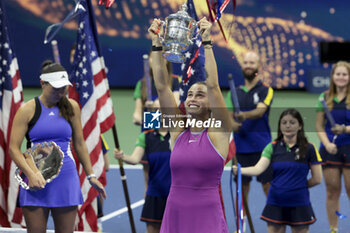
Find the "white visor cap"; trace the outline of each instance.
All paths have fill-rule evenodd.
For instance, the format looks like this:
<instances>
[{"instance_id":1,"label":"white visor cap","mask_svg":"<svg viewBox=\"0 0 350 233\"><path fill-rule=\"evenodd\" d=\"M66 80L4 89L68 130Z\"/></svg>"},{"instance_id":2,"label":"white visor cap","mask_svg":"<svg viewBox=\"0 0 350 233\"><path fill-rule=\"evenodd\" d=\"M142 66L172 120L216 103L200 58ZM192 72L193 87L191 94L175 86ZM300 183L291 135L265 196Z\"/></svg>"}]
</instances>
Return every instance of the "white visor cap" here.
<instances>
[{"instance_id":1,"label":"white visor cap","mask_svg":"<svg viewBox=\"0 0 350 233\"><path fill-rule=\"evenodd\" d=\"M59 71L57 72L47 73L40 75L40 79L49 83L55 88L61 88L68 85L73 86L71 82L69 81L68 77L68 73L65 71Z\"/></svg>"}]
</instances>

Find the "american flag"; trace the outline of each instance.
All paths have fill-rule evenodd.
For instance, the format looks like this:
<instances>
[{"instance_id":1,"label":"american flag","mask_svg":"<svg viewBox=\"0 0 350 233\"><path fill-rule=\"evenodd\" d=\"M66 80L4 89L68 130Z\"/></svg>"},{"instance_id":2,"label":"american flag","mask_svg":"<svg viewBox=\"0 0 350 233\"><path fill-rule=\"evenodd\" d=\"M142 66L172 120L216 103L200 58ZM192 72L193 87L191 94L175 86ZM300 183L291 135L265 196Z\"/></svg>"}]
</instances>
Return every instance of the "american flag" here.
<instances>
[{"instance_id":1,"label":"american flag","mask_svg":"<svg viewBox=\"0 0 350 233\"><path fill-rule=\"evenodd\" d=\"M104 132L111 128L115 121L115 117L107 79L103 57L100 50L92 5L90 0L85 0L80 2L86 10L80 14L76 51L74 57L73 69L70 75L70 80L74 85L69 91L69 97L74 99L81 105L81 117L84 137L87 146L94 172L103 185L107 184L105 175L100 136ZM97 231L97 209L96 200L97 192L90 185L83 170L81 165L77 162L83 196L84 200L84 204L78 210L79 222L76 228L81 231Z\"/></svg>"},{"instance_id":2,"label":"american flag","mask_svg":"<svg viewBox=\"0 0 350 233\"><path fill-rule=\"evenodd\" d=\"M21 209L16 207L16 201L19 187L17 182L14 178L15 165L12 161L9 154L9 143L12 121L16 112L23 102L22 85L19 74L17 59L10 43L5 12L4 10L3 1L0 1L0 185L0 226L8 227L15 226L14 222L19 224L23 221Z\"/></svg>"},{"instance_id":3,"label":"american flag","mask_svg":"<svg viewBox=\"0 0 350 233\"><path fill-rule=\"evenodd\" d=\"M187 92L191 85L199 81L205 81L205 73L204 66L205 60L204 53L204 49L202 46L201 37L200 34L191 46L190 46L188 50L185 54L186 59L184 63L183 62L181 66L182 76L182 81L180 85L180 109L184 112L184 102L187 97ZM188 10L188 14L194 19L198 22L198 17L196 13L194 4L192 0L188 0L187 3ZM197 32L198 28L196 28L195 33Z\"/></svg>"}]
</instances>

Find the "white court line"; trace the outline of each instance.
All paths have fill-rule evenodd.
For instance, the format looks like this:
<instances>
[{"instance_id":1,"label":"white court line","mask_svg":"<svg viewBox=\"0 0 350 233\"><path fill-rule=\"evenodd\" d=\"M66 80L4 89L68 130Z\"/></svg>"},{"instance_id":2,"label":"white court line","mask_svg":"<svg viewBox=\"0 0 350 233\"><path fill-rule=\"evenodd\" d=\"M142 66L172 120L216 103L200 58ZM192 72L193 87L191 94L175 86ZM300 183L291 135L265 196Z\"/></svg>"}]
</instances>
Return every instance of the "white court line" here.
<instances>
[{"instance_id":1,"label":"white court line","mask_svg":"<svg viewBox=\"0 0 350 233\"><path fill-rule=\"evenodd\" d=\"M124 207L109 214L100 218L102 222L103 222L115 217L124 213L127 212L127 207ZM126 166L122 166L126 169L141 169L144 167L141 165L124 165ZM144 199L143 199L131 204L131 208L133 209L138 207L144 204ZM110 165L110 169L119 169L119 165ZM231 168L229 165L228 167L224 167L225 172L226 171L231 170Z\"/></svg>"},{"instance_id":2,"label":"white court line","mask_svg":"<svg viewBox=\"0 0 350 233\"><path fill-rule=\"evenodd\" d=\"M125 208L122 208L107 215L100 218L102 222L106 221L117 216L126 212L127 212L127 207L123 207ZM133 209L138 207L144 204L144 199L143 199L139 201L132 204L131 203L131 208Z\"/></svg>"}]
</instances>

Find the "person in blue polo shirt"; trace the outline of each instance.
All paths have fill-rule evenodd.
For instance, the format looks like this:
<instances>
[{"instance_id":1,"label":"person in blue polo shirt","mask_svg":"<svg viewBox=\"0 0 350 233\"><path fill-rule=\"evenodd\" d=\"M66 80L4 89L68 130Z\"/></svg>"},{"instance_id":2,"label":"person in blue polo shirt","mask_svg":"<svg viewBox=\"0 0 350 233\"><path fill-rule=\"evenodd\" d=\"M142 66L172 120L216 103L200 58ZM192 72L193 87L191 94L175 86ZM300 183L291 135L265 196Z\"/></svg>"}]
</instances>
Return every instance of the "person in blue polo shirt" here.
<instances>
[{"instance_id":1,"label":"person in blue polo shirt","mask_svg":"<svg viewBox=\"0 0 350 233\"><path fill-rule=\"evenodd\" d=\"M167 198L170 188L171 181L170 162L170 156L171 152L170 147L170 133L166 130L161 128L157 129L146 130L139 135L135 148L131 156L127 156L121 150L115 149L114 152L115 159L121 159L127 163L135 165L140 162L143 157L147 159L149 167L148 177L149 177L145 200L140 220L146 222L147 229L147 233L159 233ZM153 102L153 108L159 109L159 101L158 99Z\"/></svg>"},{"instance_id":2,"label":"person in blue polo shirt","mask_svg":"<svg viewBox=\"0 0 350 233\"><path fill-rule=\"evenodd\" d=\"M242 72L245 79L244 85L236 88L239 103L241 112L232 116L238 121L242 123L240 129L234 133L234 138L236 145L237 158L242 167L253 166L258 162L261 156L261 153L266 145L271 142L271 134L268 120L270 108L273 98L273 89L262 82L258 74L260 66L260 59L257 53L250 51L244 55L242 67ZM271 167L265 172L256 178L257 180L262 183L264 192L266 196L269 188L269 183L272 178ZM252 178L248 176L243 176L242 179L243 187L242 185L244 199L248 201L248 194L250 187L250 182ZM229 92L226 99L226 104L229 110L233 111L234 107L231 98L231 93Z\"/></svg>"},{"instance_id":3,"label":"person in blue polo shirt","mask_svg":"<svg viewBox=\"0 0 350 233\"><path fill-rule=\"evenodd\" d=\"M147 95L148 89L147 91L146 77L141 78L137 83L135 87L133 96L135 103L133 115L133 124L141 126L141 132L144 131L143 126L143 117L144 111L148 111L146 110L153 105L153 101L157 99L158 95L153 77L153 73L151 64L153 63L149 55L149 75L151 79L151 100L147 100ZM171 88L175 97L177 102L179 102L179 87L180 83L177 75L173 74L172 64L165 60L168 73L168 83L172 84ZM143 166L144 179L145 187L145 192L147 191L148 179L149 168L148 163L146 156L144 156L140 162ZM151 52L148 54L151 55Z\"/></svg>"},{"instance_id":4,"label":"person in blue polo shirt","mask_svg":"<svg viewBox=\"0 0 350 233\"><path fill-rule=\"evenodd\" d=\"M341 177L343 173L345 186L349 200L350 198L350 65L346 62L337 62L333 68L331 74L330 86L328 90L320 95L317 106L316 123L317 134L321 142L320 148L320 152L323 162L323 171L325 176L325 180L327 193L327 198L326 205L330 230L333 233L338 232L338 217L335 211L340 211L339 201L341 190ZM334 121L334 125L331 124L330 120L326 116L324 108L321 102L324 99Z\"/></svg>"},{"instance_id":5,"label":"person in blue polo shirt","mask_svg":"<svg viewBox=\"0 0 350 233\"><path fill-rule=\"evenodd\" d=\"M301 114L294 108L284 110L279 118L278 127L278 134L276 140L266 146L259 161L255 166L242 168L240 173L251 176L261 174L271 163L273 171L273 177L267 198L267 202L262 214L261 219L267 222L268 233L279 233L286 232L286 225L290 225L293 232L305 233L309 232L309 225L315 222L316 218L311 205L308 188L312 187L321 183L322 179L321 158L315 146L309 143L304 132L304 124ZM237 166L233 166L234 171L237 175ZM308 179L308 174L311 169L311 178Z\"/></svg>"}]
</instances>

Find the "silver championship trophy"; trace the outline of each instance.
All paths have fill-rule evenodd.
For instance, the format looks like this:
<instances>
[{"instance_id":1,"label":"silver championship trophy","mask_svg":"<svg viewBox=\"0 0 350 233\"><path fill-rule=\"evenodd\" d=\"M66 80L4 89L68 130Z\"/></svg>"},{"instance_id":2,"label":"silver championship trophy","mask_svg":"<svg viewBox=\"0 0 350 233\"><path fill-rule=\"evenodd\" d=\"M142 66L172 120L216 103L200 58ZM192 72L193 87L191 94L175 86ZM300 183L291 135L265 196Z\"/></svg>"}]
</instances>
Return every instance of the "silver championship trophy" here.
<instances>
[{"instance_id":1,"label":"silver championship trophy","mask_svg":"<svg viewBox=\"0 0 350 233\"><path fill-rule=\"evenodd\" d=\"M51 182L59 173L61 169L63 163L63 159L64 155L59 146L55 142L51 141L49 142L45 142L36 144L32 147L27 150L24 154L25 159L27 163L32 169L34 172L39 171L45 179L47 183ZM21 186L25 189L29 189L29 183L28 179L22 171L18 167L15 172L15 177Z\"/></svg>"},{"instance_id":2,"label":"silver championship trophy","mask_svg":"<svg viewBox=\"0 0 350 233\"><path fill-rule=\"evenodd\" d=\"M164 21L162 21L164 27L164 33L163 37L158 34L160 38L164 48L163 54L166 59L171 62L176 63L181 63L185 62L185 58L184 53L198 36L198 33L194 38L194 34L197 23L193 18L191 18L187 12L187 7L186 3L181 6L181 10L174 14L169 15Z\"/></svg>"}]
</instances>

